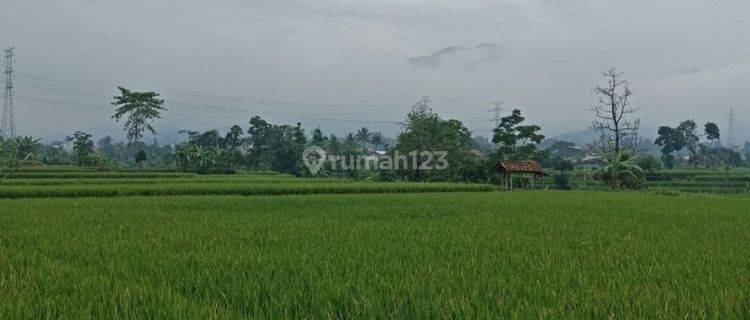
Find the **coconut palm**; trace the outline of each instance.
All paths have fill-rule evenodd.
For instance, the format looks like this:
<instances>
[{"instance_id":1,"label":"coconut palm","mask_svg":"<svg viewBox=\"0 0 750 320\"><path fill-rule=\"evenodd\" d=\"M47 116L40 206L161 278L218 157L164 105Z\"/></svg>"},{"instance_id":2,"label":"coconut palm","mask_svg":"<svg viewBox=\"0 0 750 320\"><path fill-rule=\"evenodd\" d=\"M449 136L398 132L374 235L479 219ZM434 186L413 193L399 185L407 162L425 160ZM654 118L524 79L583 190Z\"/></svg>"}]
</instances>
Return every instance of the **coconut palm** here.
<instances>
[{"instance_id":1,"label":"coconut palm","mask_svg":"<svg viewBox=\"0 0 750 320\"><path fill-rule=\"evenodd\" d=\"M357 142L363 143L362 144L362 151L365 152L365 145L370 142L372 136L372 132L367 128L365 127L361 127L356 133L355 137Z\"/></svg>"},{"instance_id":2,"label":"coconut palm","mask_svg":"<svg viewBox=\"0 0 750 320\"><path fill-rule=\"evenodd\" d=\"M348 147L353 148L353 146L357 141L357 139L354 133L348 133L345 137L344 141Z\"/></svg>"},{"instance_id":3,"label":"coconut palm","mask_svg":"<svg viewBox=\"0 0 750 320\"><path fill-rule=\"evenodd\" d=\"M380 132L376 132L372 134L370 141L374 146L374 149L377 151L379 145L381 145L384 141L384 137L382 133Z\"/></svg>"}]
</instances>

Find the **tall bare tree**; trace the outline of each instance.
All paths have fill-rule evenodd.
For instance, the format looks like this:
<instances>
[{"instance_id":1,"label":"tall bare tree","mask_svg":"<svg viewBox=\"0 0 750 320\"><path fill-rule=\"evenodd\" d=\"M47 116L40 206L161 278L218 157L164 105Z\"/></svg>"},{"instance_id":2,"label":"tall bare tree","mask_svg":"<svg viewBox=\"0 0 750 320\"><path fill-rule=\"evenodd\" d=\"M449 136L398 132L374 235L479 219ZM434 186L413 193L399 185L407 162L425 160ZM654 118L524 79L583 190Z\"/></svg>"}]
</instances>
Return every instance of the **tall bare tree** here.
<instances>
[{"instance_id":1,"label":"tall bare tree","mask_svg":"<svg viewBox=\"0 0 750 320\"><path fill-rule=\"evenodd\" d=\"M618 72L616 68L612 67L602 72L608 83L606 86L598 86L593 91L598 97L597 105L591 108L596 118L591 127L606 133L608 137L608 142L613 144L613 151L619 153L623 148L623 139L629 136L635 136L640 126L640 119L631 119L633 115L639 110L631 105L629 100L633 93L630 89L627 81L623 79L624 72Z\"/></svg>"}]
</instances>

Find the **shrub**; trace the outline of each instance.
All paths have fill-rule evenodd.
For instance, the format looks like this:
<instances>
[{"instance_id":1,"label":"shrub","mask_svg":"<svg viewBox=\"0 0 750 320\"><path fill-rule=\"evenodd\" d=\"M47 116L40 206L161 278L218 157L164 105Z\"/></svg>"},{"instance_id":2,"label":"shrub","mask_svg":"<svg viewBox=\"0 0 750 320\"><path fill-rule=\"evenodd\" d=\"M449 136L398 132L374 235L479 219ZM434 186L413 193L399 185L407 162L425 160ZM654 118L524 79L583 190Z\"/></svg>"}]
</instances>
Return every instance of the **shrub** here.
<instances>
[{"instance_id":1,"label":"shrub","mask_svg":"<svg viewBox=\"0 0 750 320\"><path fill-rule=\"evenodd\" d=\"M632 161L633 163L645 171L650 174L658 171L663 168L663 164L662 160L656 157L649 155L639 155L633 158Z\"/></svg>"},{"instance_id":2,"label":"shrub","mask_svg":"<svg viewBox=\"0 0 750 320\"><path fill-rule=\"evenodd\" d=\"M569 179L568 175L564 174L558 174L554 176L556 189L566 190L570 190L571 188L569 184Z\"/></svg>"}]
</instances>

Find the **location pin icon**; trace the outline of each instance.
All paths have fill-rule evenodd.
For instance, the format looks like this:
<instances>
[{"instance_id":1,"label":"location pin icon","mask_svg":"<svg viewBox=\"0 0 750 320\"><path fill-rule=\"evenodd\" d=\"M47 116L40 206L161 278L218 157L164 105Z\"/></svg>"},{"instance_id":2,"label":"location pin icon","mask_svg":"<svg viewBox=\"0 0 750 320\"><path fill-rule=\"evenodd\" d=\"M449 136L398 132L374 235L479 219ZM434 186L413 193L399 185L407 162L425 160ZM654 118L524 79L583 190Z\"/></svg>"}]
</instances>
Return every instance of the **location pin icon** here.
<instances>
[{"instance_id":1,"label":"location pin icon","mask_svg":"<svg viewBox=\"0 0 750 320\"><path fill-rule=\"evenodd\" d=\"M327 154L325 150L318 146L310 146L305 149L302 154L304 163L312 174L313 175L317 175L317 172L321 169L325 162Z\"/></svg>"}]
</instances>

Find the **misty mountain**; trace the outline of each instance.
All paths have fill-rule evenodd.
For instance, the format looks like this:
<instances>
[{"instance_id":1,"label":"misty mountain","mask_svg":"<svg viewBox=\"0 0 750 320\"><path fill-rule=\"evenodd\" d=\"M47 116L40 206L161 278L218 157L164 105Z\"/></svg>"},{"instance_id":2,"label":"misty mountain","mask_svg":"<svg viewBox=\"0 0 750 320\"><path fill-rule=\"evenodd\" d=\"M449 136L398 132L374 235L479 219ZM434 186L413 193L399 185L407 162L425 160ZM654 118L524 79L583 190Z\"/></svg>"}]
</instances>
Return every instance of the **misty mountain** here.
<instances>
[{"instance_id":1,"label":"misty mountain","mask_svg":"<svg viewBox=\"0 0 750 320\"><path fill-rule=\"evenodd\" d=\"M565 133L550 138L545 140L551 140L566 141L574 143L580 146L583 146L587 144L590 144L594 141L598 140L599 134L596 130L590 129Z\"/></svg>"}]
</instances>

